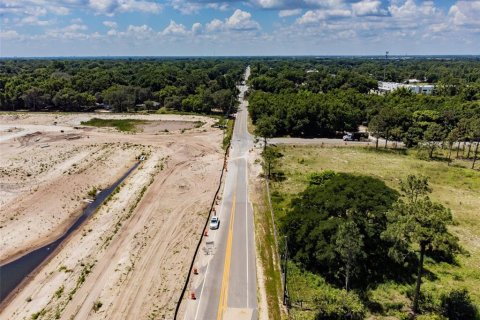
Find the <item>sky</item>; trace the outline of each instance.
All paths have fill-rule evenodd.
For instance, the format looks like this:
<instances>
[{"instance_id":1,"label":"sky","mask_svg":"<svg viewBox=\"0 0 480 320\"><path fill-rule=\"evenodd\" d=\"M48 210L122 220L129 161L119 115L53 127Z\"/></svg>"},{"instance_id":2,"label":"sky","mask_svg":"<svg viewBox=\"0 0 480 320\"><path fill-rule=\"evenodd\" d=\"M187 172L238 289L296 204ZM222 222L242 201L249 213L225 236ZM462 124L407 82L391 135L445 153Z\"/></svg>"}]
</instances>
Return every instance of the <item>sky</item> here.
<instances>
[{"instance_id":1,"label":"sky","mask_svg":"<svg viewBox=\"0 0 480 320\"><path fill-rule=\"evenodd\" d=\"M246 0L240 1L187 0L0 0L0 57L86 56L221 56L266 55L381 55L388 51L393 55L411 55L480 54L480 0L438 0L434 1L412 0Z\"/></svg>"}]
</instances>

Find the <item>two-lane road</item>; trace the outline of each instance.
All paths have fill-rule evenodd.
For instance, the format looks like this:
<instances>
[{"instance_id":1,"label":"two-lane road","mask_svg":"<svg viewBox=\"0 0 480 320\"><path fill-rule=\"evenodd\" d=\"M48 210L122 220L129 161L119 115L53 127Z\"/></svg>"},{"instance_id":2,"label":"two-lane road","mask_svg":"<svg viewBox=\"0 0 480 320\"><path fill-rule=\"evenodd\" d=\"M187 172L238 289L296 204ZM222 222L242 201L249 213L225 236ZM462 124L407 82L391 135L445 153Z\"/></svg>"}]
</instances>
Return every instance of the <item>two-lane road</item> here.
<instances>
[{"instance_id":1,"label":"two-lane road","mask_svg":"<svg viewBox=\"0 0 480 320\"><path fill-rule=\"evenodd\" d=\"M256 271L253 214L251 205L248 198L248 154L253 145L253 140L247 129L247 103L244 99L244 95L247 89L247 85L241 85L239 99L240 103L233 134L222 201L218 215L221 222L219 230L210 231L207 241L214 241L213 255L205 255L201 250L195 263L199 270L199 275L192 280L190 290L196 294L197 300L187 300L184 319L205 320L234 319L238 320L249 319L257 319ZM247 80L251 69L247 68L246 73Z\"/></svg>"}]
</instances>

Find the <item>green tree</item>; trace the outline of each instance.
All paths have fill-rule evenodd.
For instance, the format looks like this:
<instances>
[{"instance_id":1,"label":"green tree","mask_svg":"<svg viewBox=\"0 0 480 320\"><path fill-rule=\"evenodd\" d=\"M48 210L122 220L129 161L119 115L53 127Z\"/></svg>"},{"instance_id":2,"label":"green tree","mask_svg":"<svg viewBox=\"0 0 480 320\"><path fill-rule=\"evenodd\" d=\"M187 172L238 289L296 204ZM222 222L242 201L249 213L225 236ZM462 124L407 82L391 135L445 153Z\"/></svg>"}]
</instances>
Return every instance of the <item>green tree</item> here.
<instances>
[{"instance_id":1,"label":"green tree","mask_svg":"<svg viewBox=\"0 0 480 320\"><path fill-rule=\"evenodd\" d=\"M23 99L25 104L25 108L30 109L34 111L37 111L41 104L41 101L42 93L39 88L35 87L34 87L30 89L29 89L22 95L22 99Z\"/></svg>"},{"instance_id":2,"label":"green tree","mask_svg":"<svg viewBox=\"0 0 480 320\"><path fill-rule=\"evenodd\" d=\"M430 123L424 133L423 141L423 145L425 146L428 151L429 157L430 159L433 158L433 154L435 150L439 145L445 138L446 134L444 128L440 125L436 123Z\"/></svg>"},{"instance_id":3,"label":"green tree","mask_svg":"<svg viewBox=\"0 0 480 320\"><path fill-rule=\"evenodd\" d=\"M449 149L448 156L448 165L450 165L451 159L451 155L453 147L453 145L457 142L459 142L460 137L460 133L458 128L454 128L448 133L447 138L447 140Z\"/></svg>"},{"instance_id":4,"label":"green tree","mask_svg":"<svg viewBox=\"0 0 480 320\"><path fill-rule=\"evenodd\" d=\"M182 107L183 111L194 112L202 112L204 104L203 103L202 97L199 93L194 95L190 95L184 99L182 101Z\"/></svg>"},{"instance_id":5,"label":"green tree","mask_svg":"<svg viewBox=\"0 0 480 320\"><path fill-rule=\"evenodd\" d=\"M219 107L222 111L224 113L230 112L234 104L234 96L231 91L232 90L226 89L222 89L217 91L212 94L213 101L216 107Z\"/></svg>"},{"instance_id":6,"label":"green tree","mask_svg":"<svg viewBox=\"0 0 480 320\"><path fill-rule=\"evenodd\" d=\"M335 244L337 253L338 253L343 264L342 268L345 280L345 290L349 291L350 280L357 269L357 263L360 258L364 258L365 254L363 250L363 236L356 224L353 220L347 220L346 222L340 225L337 231Z\"/></svg>"},{"instance_id":7,"label":"green tree","mask_svg":"<svg viewBox=\"0 0 480 320\"><path fill-rule=\"evenodd\" d=\"M293 200L285 217L281 219L281 229L287 237L292 259L301 264L308 270L324 275L327 279L335 283L344 284L344 281L338 282L338 270L346 265L337 250L337 233L341 225L349 221L354 221L362 238L365 255L361 254L355 257L357 261L357 275L355 285L359 287L370 284L389 275L393 261L387 256L389 244L380 238L380 234L385 230L387 221L385 213L397 199L397 193L388 187L380 180L366 176L361 176L338 172L333 175L329 174L319 179L315 179L315 183L321 184L311 184ZM353 282L350 278L348 287L352 287Z\"/></svg>"},{"instance_id":8,"label":"green tree","mask_svg":"<svg viewBox=\"0 0 480 320\"><path fill-rule=\"evenodd\" d=\"M421 176L409 175L407 179L400 181L400 187L403 194L407 200L411 203L416 203L419 197L423 197L427 195L432 191L428 184L428 178Z\"/></svg>"},{"instance_id":9,"label":"green tree","mask_svg":"<svg viewBox=\"0 0 480 320\"><path fill-rule=\"evenodd\" d=\"M477 155L480 142L480 117L472 118L469 122L469 134L471 138L472 143L476 142L475 147L473 154L473 155L472 169L474 169L477 158Z\"/></svg>"},{"instance_id":10,"label":"green tree","mask_svg":"<svg viewBox=\"0 0 480 320\"><path fill-rule=\"evenodd\" d=\"M371 135L376 138L376 141L375 148L378 149L379 138L381 137L383 130L384 123L382 118L378 116L374 116L370 121L368 125L368 130Z\"/></svg>"},{"instance_id":11,"label":"green tree","mask_svg":"<svg viewBox=\"0 0 480 320\"><path fill-rule=\"evenodd\" d=\"M268 179L272 178L271 177L271 174L273 169L278 162L278 160L281 156L281 154L276 147L267 147L262 153L263 159L263 163L264 171L267 175Z\"/></svg>"},{"instance_id":12,"label":"green tree","mask_svg":"<svg viewBox=\"0 0 480 320\"><path fill-rule=\"evenodd\" d=\"M404 258L406 253L412 250L418 253L418 260L417 275L412 308L415 313L419 313L419 300L424 264L424 259L427 252L432 251L440 251L449 254L456 254L460 249L457 238L448 232L448 225L453 224L453 218L450 210L446 208L442 205L431 201L426 194L429 191L428 182L424 179L411 176L402 184L409 187L404 192L404 199L399 199L387 213L388 224L386 229L382 234L382 238L392 242L394 244L389 250L389 255L399 262L404 262Z\"/></svg>"},{"instance_id":13,"label":"green tree","mask_svg":"<svg viewBox=\"0 0 480 320\"><path fill-rule=\"evenodd\" d=\"M133 108L135 105L135 93L126 86L116 85L109 88L103 92L103 96L105 101L110 105L111 105L116 112L127 112L129 108Z\"/></svg>"},{"instance_id":14,"label":"green tree","mask_svg":"<svg viewBox=\"0 0 480 320\"><path fill-rule=\"evenodd\" d=\"M270 117L262 117L256 122L256 126L254 132L255 136L257 136L263 138L264 144L264 151L266 150L267 146L267 139L274 137L276 133L276 126L274 120Z\"/></svg>"},{"instance_id":15,"label":"green tree","mask_svg":"<svg viewBox=\"0 0 480 320\"><path fill-rule=\"evenodd\" d=\"M374 116L370 122L369 127L376 136L377 138L376 146L378 149L378 137L383 137L385 140L385 148L387 148L388 143L389 139L393 137L392 133L394 130L397 137L401 135L395 128L399 128L403 121L403 113L393 108L385 107L380 110L380 112L375 116Z\"/></svg>"}]
</instances>

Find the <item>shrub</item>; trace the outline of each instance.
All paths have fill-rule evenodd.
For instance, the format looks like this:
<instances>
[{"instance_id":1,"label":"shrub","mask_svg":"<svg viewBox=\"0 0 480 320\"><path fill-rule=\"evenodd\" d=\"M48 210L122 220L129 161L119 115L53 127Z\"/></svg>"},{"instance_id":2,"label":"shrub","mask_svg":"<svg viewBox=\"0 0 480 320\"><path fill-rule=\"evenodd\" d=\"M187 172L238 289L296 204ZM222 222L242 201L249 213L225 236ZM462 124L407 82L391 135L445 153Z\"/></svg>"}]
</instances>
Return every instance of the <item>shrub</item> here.
<instances>
[{"instance_id":1,"label":"shrub","mask_svg":"<svg viewBox=\"0 0 480 320\"><path fill-rule=\"evenodd\" d=\"M451 320L478 319L479 315L476 307L472 302L467 290L463 289L461 290L453 290L447 294L442 295L441 300L441 306L442 314Z\"/></svg>"},{"instance_id":2,"label":"shrub","mask_svg":"<svg viewBox=\"0 0 480 320\"><path fill-rule=\"evenodd\" d=\"M363 319L365 315L365 308L360 299L355 293L342 290L331 290L324 295L326 296L321 296L317 297L316 301L319 307L316 317L317 320Z\"/></svg>"},{"instance_id":3,"label":"shrub","mask_svg":"<svg viewBox=\"0 0 480 320\"><path fill-rule=\"evenodd\" d=\"M97 300L98 301L95 301L93 306L93 310L96 312L102 307L103 303L101 301Z\"/></svg>"},{"instance_id":4,"label":"shrub","mask_svg":"<svg viewBox=\"0 0 480 320\"><path fill-rule=\"evenodd\" d=\"M309 180L309 184L312 185L322 185L327 181L334 177L336 174L336 172L332 170L325 170L321 172L315 172L310 175Z\"/></svg>"}]
</instances>

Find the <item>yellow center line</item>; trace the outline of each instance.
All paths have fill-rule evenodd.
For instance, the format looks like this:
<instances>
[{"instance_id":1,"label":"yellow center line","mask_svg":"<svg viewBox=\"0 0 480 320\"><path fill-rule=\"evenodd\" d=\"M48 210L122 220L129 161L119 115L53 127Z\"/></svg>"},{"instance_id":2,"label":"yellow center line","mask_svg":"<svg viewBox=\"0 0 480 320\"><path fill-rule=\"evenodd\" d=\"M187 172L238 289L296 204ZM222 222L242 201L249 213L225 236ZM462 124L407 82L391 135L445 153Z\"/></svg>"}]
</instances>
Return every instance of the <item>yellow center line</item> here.
<instances>
[{"instance_id":1,"label":"yellow center line","mask_svg":"<svg viewBox=\"0 0 480 320\"><path fill-rule=\"evenodd\" d=\"M231 255L233 236L233 230L235 210L235 205L236 195L234 194L231 211L229 228L228 233L227 239L226 252L224 264L224 270L223 274L221 291L220 295L219 304L217 315L217 320L221 320L225 311L227 307L228 296L229 276L231 259Z\"/></svg>"}]
</instances>

